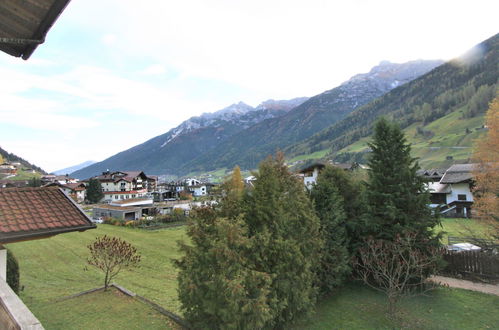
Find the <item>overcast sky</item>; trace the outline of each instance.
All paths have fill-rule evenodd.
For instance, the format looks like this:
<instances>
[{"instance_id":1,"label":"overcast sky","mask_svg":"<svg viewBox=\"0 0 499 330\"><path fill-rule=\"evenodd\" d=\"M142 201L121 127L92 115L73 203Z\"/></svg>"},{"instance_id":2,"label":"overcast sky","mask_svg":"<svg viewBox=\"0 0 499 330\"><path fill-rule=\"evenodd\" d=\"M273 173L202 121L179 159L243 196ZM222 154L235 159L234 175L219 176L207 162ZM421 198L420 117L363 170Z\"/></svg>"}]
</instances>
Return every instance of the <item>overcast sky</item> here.
<instances>
[{"instance_id":1,"label":"overcast sky","mask_svg":"<svg viewBox=\"0 0 499 330\"><path fill-rule=\"evenodd\" d=\"M246 0L175 1L165 0L72 0L48 34L46 42L38 48L27 62L0 52L0 146L49 171L53 171L89 160L99 161L168 131L190 117L206 112L213 112L240 101L255 106L267 99L287 99L303 96L312 96L334 87L358 73L366 72L383 60L402 62L418 59L451 59L498 32L499 0L452 1L386 1Z\"/></svg>"}]
</instances>

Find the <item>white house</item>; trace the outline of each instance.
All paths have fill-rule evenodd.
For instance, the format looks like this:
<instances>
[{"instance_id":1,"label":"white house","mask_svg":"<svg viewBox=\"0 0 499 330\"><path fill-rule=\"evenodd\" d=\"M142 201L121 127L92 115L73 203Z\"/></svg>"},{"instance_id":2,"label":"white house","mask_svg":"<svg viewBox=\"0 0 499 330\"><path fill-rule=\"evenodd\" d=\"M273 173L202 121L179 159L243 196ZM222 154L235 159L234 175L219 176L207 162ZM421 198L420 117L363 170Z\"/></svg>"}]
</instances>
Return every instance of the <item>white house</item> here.
<instances>
[{"instance_id":1,"label":"white house","mask_svg":"<svg viewBox=\"0 0 499 330\"><path fill-rule=\"evenodd\" d=\"M144 197L148 194L148 177L141 171L121 171L111 172L107 171L98 176L92 178L98 180L101 184L105 202L109 202L127 199L132 199Z\"/></svg>"},{"instance_id":2,"label":"white house","mask_svg":"<svg viewBox=\"0 0 499 330\"><path fill-rule=\"evenodd\" d=\"M471 207L474 201L472 192L473 178L472 172L476 164L455 164L445 171L445 172L438 182L431 182L427 185L431 194L431 201L433 206L445 204L448 207L441 212L448 216L463 217L471 217Z\"/></svg>"},{"instance_id":3,"label":"white house","mask_svg":"<svg viewBox=\"0 0 499 330\"><path fill-rule=\"evenodd\" d=\"M320 163L316 163L306 168L301 170L299 173L303 175L303 179L304 183L308 190L309 189L310 189L316 184L318 176L320 172L325 166L325 164Z\"/></svg>"}]
</instances>

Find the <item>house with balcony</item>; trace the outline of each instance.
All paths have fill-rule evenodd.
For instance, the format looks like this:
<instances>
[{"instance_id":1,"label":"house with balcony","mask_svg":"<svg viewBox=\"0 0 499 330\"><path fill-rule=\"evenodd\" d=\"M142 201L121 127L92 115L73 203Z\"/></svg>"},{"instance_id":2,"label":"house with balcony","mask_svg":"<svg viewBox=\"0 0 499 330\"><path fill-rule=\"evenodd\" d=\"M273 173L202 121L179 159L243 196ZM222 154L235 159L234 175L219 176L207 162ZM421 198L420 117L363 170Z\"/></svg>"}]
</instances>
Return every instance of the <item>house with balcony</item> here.
<instances>
[{"instance_id":1,"label":"house with balcony","mask_svg":"<svg viewBox=\"0 0 499 330\"><path fill-rule=\"evenodd\" d=\"M93 177L92 179L97 179L101 184L104 197L103 201L108 203L115 201L126 199L132 199L145 197L148 193L148 177L143 171L114 171L116 172L105 171L101 175ZM89 181L90 179L85 181Z\"/></svg>"},{"instance_id":2,"label":"house with balcony","mask_svg":"<svg viewBox=\"0 0 499 330\"><path fill-rule=\"evenodd\" d=\"M423 171L422 175L428 177L429 180L428 187L430 194L431 205L434 207L439 206L443 209L441 211L444 216L455 217L471 217L472 206L474 201L472 192L473 184L473 171L476 165L474 164L455 164L444 171L440 169L435 170Z\"/></svg>"}]
</instances>

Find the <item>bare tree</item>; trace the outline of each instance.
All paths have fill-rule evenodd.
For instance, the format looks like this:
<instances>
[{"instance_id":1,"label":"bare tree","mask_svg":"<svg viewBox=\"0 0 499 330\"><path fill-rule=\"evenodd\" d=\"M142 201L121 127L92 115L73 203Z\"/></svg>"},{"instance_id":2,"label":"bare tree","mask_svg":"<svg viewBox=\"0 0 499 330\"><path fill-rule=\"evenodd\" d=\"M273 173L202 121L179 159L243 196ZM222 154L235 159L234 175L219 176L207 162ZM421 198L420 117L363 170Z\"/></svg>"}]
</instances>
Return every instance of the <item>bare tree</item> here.
<instances>
[{"instance_id":1,"label":"bare tree","mask_svg":"<svg viewBox=\"0 0 499 330\"><path fill-rule=\"evenodd\" d=\"M429 283L425 280L436 271L438 259L439 259L442 251L438 248L430 248L420 249L416 244L416 238L414 234L407 234L403 236L398 235L394 241L378 240L371 238L367 239L366 243L363 247L359 249L358 257L354 260L354 266L360 279L369 286L386 294L388 299L388 313L391 318L395 317L397 312L397 305L401 297L411 295L422 294L434 288L435 284Z\"/></svg>"},{"instance_id":2,"label":"bare tree","mask_svg":"<svg viewBox=\"0 0 499 330\"><path fill-rule=\"evenodd\" d=\"M87 260L88 264L94 266L103 271L105 275L104 282L105 290L107 290L110 282L122 269L127 268L137 267L141 259L141 255L137 253L137 249L127 242L116 237L110 237L106 236L99 237L91 244L87 246L90 251L90 256Z\"/></svg>"}]
</instances>

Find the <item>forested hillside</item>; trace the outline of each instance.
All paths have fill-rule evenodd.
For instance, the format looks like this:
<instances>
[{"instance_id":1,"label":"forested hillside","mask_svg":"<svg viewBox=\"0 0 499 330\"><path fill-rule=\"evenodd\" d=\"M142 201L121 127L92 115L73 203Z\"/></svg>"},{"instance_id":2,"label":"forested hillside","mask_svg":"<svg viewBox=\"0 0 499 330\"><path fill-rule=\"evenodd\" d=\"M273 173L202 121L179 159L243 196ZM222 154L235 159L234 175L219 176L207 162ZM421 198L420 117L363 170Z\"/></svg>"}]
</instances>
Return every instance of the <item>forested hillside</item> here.
<instances>
[{"instance_id":1,"label":"forested hillside","mask_svg":"<svg viewBox=\"0 0 499 330\"><path fill-rule=\"evenodd\" d=\"M325 129L306 140L285 150L288 157L295 157L299 155L309 154L322 150L327 150L328 158L333 157L339 161L361 160L366 149L354 143L371 134L374 121L381 116L385 116L398 122L401 127L412 130L416 139L430 141L438 130L440 134L447 134L457 127L449 125L449 120L453 123L461 123L463 133L470 134L477 131L482 121L481 117L497 92L499 53L499 35L495 35L479 45L462 57L442 65L423 76L395 89L370 103L357 109L341 121ZM437 140L445 139L445 136L436 136L435 148L443 146L452 147L452 142L447 141L447 145L438 144ZM446 125L448 131L439 128ZM469 122L468 128L463 122Z\"/></svg>"}]
</instances>

